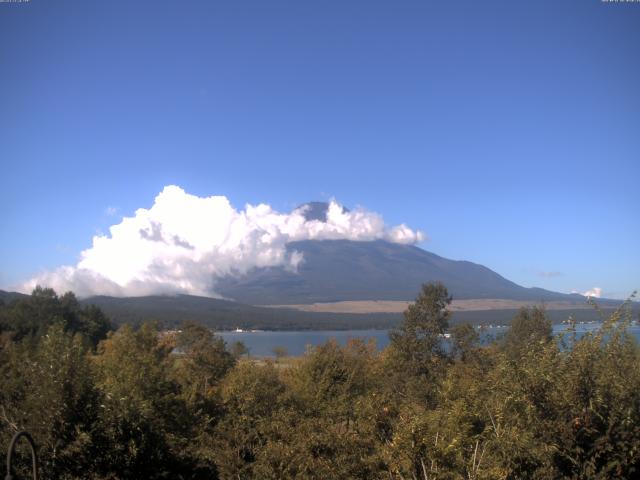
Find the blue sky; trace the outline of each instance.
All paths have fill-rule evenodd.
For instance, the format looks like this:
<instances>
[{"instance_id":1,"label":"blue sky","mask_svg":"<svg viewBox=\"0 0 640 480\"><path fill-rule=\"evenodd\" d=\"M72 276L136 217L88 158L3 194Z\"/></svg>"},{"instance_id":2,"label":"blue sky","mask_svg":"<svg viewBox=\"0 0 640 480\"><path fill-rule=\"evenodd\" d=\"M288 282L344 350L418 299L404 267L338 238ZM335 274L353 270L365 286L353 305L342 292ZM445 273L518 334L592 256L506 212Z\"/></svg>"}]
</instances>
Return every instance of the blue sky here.
<instances>
[{"instance_id":1,"label":"blue sky","mask_svg":"<svg viewBox=\"0 0 640 480\"><path fill-rule=\"evenodd\" d=\"M510 1L289 1L113 1L105 2L32 0L25 4L0 3L0 288L11 286L41 271L77 263L79 252L91 246L92 237L142 207L148 208L165 185L174 184L197 196L226 195L235 207L264 202L284 212L305 201L335 198L346 206L361 205L382 215L389 224L405 223L430 235L420 246L443 256L480 262L519 284L567 292L601 287L607 296L624 297L640 286L639 222L640 188L640 3L604 3L598 0Z\"/></svg>"}]
</instances>

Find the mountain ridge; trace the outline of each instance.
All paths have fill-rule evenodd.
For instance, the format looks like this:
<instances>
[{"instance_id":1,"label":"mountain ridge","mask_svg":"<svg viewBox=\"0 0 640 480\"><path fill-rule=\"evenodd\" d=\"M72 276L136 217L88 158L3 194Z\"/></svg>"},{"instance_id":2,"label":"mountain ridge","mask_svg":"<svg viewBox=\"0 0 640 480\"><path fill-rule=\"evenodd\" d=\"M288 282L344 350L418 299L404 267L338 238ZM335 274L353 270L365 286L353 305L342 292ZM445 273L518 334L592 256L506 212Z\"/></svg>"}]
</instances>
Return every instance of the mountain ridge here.
<instances>
[{"instance_id":1,"label":"mountain ridge","mask_svg":"<svg viewBox=\"0 0 640 480\"><path fill-rule=\"evenodd\" d=\"M455 299L492 299L523 300L539 302L584 299L581 295L555 292L536 287L530 288L523 287L482 265L465 260L451 260L415 246L399 244L378 240L368 242L343 240L305 240L287 244L288 253L298 252L303 254L303 259L296 272L277 267L255 269L242 276L228 276L218 281L215 286L216 292L227 298L254 305L270 305L323 303L353 300L413 300L419 292L421 285L426 282L442 281Z\"/></svg>"}]
</instances>

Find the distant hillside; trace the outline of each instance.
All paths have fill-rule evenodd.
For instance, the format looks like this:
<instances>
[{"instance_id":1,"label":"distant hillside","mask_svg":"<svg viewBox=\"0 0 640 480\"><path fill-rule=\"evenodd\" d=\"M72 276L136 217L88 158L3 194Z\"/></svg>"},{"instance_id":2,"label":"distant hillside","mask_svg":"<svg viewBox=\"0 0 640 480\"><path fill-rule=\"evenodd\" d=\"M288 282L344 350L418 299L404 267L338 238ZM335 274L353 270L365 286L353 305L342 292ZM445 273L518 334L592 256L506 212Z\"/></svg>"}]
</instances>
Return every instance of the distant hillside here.
<instances>
[{"instance_id":1,"label":"distant hillside","mask_svg":"<svg viewBox=\"0 0 640 480\"><path fill-rule=\"evenodd\" d=\"M177 327L182 321L189 320L204 324L218 330L232 330L238 327L244 329L294 330L323 330L340 329L389 328L395 326L403 316L397 313L355 314L301 312L289 309L262 308L219 299L186 295L174 296L154 296L121 298L102 296L92 297L82 300L82 304L95 304L111 317L116 324L128 323L137 324L147 320L156 320L168 328Z\"/></svg>"},{"instance_id":2,"label":"distant hillside","mask_svg":"<svg viewBox=\"0 0 640 480\"><path fill-rule=\"evenodd\" d=\"M303 312L291 309L273 308L263 308L217 299L185 295L118 298L100 296L86 299L81 303L97 305L112 318L115 324L129 323L138 324L147 320L157 320L168 329L179 326L182 321L189 320L204 324L217 330L232 330L236 328L274 330L331 330L386 329L396 327L403 318L402 313L370 313L366 314ZM452 312L451 324L466 322L473 324L509 324L518 309L492 310ZM556 323L564 321L571 315L579 321L592 321L600 319L596 310L579 308L575 310L562 310L548 311L549 318ZM610 308L605 308L606 313L611 312Z\"/></svg>"},{"instance_id":3,"label":"distant hillside","mask_svg":"<svg viewBox=\"0 0 640 480\"><path fill-rule=\"evenodd\" d=\"M345 301L350 300L414 300L422 284L431 281L443 281L455 299L503 299L539 302L545 301L584 300L583 296L562 294L538 288L526 288L508 280L484 266L467 261L456 261L447 259L414 246L397 244L384 241L360 242L342 240L292 242L288 246L289 251L303 252L304 260L296 273L280 268L268 268L256 269L241 277L227 277L216 284L216 291L239 302L257 305L274 305Z\"/></svg>"},{"instance_id":4,"label":"distant hillside","mask_svg":"<svg viewBox=\"0 0 640 480\"><path fill-rule=\"evenodd\" d=\"M9 292L2 290L0 290L0 303L5 302L3 303L7 303L13 300L26 297L27 295L21 293L15 292Z\"/></svg>"},{"instance_id":5,"label":"distant hillside","mask_svg":"<svg viewBox=\"0 0 640 480\"><path fill-rule=\"evenodd\" d=\"M104 296L93 297L82 300L81 304L94 304L101 308L112 320L116 326L124 323L137 324L150 320L158 321L164 328L173 328L179 326L185 320L195 321L217 330L250 329L273 330L335 330L388 329L397 326L403 317L401 313L343 313L303 312L291 309L257 307L219 299L186 295L117 298ZM503 309L499 310L457 311L452 313L451 324L466 322L473 324L509 324L518 309ZM578 308L572 311L568 309L547 311L549 316L556 323L566 320L571 314L579 321L589 321L598 320L598 313L592 309ZM18 293L0 291L0 315L3 301L7 306L12 302L28 296ZM606 314L611 311L610 307L605 306Z\"/></svg>"}]
</instances>

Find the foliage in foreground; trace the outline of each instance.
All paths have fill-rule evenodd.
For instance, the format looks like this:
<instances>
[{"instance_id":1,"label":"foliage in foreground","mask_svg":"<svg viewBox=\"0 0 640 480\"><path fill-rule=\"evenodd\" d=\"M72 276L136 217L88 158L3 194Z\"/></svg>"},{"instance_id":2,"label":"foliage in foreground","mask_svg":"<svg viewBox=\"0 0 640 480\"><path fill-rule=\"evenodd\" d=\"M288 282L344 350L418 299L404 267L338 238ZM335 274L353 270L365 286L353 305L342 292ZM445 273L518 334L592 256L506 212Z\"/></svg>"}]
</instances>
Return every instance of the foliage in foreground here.
<instances>
[{"instance_id":1,"label":"foliage in foreground","mask_svg":"<svg viewBox=\"0 0 640 480\"><path fill-rule=\"evenodd\" d=\"M483 347L474 328L462 325L451 329L451 349L442 349L441 334L448 330L448 292L441 284L428 284L406 313L403 325L392 334L390 346L380 353L372 344L356 340L343 347L332 341L317 347L301 358L257 361L242 357L242 348L230 353L222 340L203 327L188 323L178 335L164 335L149 323L136 330L126 325L107 335L101 312L82 310L68 293L61 297L41 288L30 298L0 307L1 348L0 353L0 448L4 449L13 433L24 428L33 434L39 448L43 477L59 479L173 478L192 479L556 479L637 478L640 473L640 348L626 328L631 320L626 305L607 318L600 332L579 337L572 328L563 338L552 338L550 322L541 308L522 309L505 338Z\"/></svg>"}]
</instances>

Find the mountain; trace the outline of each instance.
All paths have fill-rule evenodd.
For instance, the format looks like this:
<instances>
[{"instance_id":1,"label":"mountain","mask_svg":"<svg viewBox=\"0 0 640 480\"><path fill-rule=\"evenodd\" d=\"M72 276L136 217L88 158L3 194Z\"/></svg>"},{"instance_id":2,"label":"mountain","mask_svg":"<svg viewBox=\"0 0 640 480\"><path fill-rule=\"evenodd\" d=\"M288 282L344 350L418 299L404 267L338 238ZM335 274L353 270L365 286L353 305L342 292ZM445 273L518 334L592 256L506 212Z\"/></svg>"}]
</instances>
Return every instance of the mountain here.
<instances>
[{"instance_id":1,"label":"mountain","mask_svg":"<svg viewBox=\"0 0 640 480\"><path fill-rule=\"evenodd\" d=\"M289 253L296 251L303 254L303 261L295 272L279 267L255 269L242 276L229 276L216 282L215 291L227 298L252 305L287 305L334 302L354 300L414 300L424 282L443 281L455 299L499 299L536 302L565 301L584 303L584 297L575 294L569 295L536 288L525 288L505 278L486 267L469 261L450 260L412 245L395 244L386 241L309 240L289 243L287 247ZM322 202L309 202L296 208L303 210L306 220L326 221L329 204Z\"/></svg>"},{"instance_id":2,"label":"mountain","mask_svg":"<svg viewBox=\"0 0 640 480\"><path fill-rule=\"evenodd\" d=\"M295 273L282 268L266 268L256 269L241 277L228 277L216 283L216 291L222 295L240 302L256 305L277 305L354 300L414 300L424 282L440 281L445 284L455 299L500 299L533 301L584 301L584 297L553 292L538 288L526 288L508 280L484 266L467 261L457 261L444 258L414 246L397 244L384 241L359 242L344 240L291 242L287 250L302 252L305 258Z\"/></svg>"},{"instance_id":3,"label":"mountain","mask_svg":"<svg viewBox=\"0 0 640 480\"><path fill-rule=\"evenodd\" d=\"M214 287L217 294L224 296L227 300L185 295L154 296L121 298L99 296L81 300L100 307L118 323L156 319L171 327L183 320L197 321L219 329L249 328L266 329L299 329L386 328L397 323L405 306L388 310L378 308L355 310L324 310L316 308L305 311L309 304L351 301L413 301L425 282L442 281L456 301L479 300L463 307L454 304L454 321L468 321L474 323L507 323L520 306L516 302L531 304L547 302L553 321L563 321L571 314L584 321L596 320L597 314L586 305L585 297L577 294L564 294L537 288L525 288L505 278L486 267L469 261L450 260L412 245L403 245L385 241L307 240L287 244L288 253L299 252L304 256L296 273L283 268L259 268L240 276L230 276L218 280ZM320 202L312 202L299 207L308 220L326 221L328 204ZM0 291L0 304L19 298L20 294ZM597 304L606 309L618 307L619 301L599 299Z\"/></svg>"},{"instance_id":4,"label":"mountain","mask_svg":"<svg viewBox=\"0 0 640 480\"><path fill-rule=\"evenodd\" d=\"M7 304L14 300L15 300L28 297L27 296L27 295L21 293L15 292L10 292L2 290L0 290L0 304L5 303Z\"/></svg>"}]
</instances>

